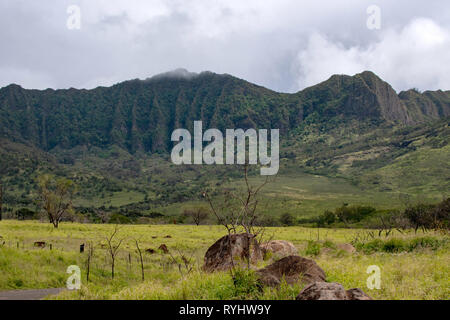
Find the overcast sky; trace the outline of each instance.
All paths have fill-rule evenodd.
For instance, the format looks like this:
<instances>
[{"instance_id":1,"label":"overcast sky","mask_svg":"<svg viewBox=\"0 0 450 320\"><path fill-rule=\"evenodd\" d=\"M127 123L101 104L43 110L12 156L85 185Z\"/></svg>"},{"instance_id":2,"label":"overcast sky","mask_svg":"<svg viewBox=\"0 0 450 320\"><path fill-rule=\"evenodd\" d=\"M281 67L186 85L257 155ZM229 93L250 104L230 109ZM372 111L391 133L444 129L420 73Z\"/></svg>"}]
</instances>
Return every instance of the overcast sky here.
<instances>
[{"instance_id":1,"label":"overcast sky","mask_svg":"<svg viewBox=\"0 0 450 320\"><path fill-rule=\"evenodd\" d=\"M303 1L297 0L158 0L0 0L0 86L16 83L26 88L91 88L101 85L108 86L121 81L138 78L142 79L177 68L185 68L193 72L210 71L230 74L277 91L294 92L327 79L333 74L353 74L370 69L390 83L398 91L414 87L421 90L450 89L450 2L446 0L427 1L415 0L380 1L350 0ZM381 15L380 29L369 29L366 22L372 15L367 13L367 8L372 5L379 6ZM72 4L80 7L81 29L68 29L67 24L75 26L76 16L67 11Z\"/></svg>"}]
</instances>

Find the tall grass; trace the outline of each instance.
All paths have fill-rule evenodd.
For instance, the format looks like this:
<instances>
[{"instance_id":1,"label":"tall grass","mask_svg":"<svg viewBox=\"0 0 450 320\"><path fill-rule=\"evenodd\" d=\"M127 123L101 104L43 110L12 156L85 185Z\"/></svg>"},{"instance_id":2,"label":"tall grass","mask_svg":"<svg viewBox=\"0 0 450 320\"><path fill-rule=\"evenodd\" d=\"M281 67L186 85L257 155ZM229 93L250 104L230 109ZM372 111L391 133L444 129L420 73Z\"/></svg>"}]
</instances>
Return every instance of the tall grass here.
<instances>
[{"instance_id":1,"label":"tall grass","mask_svg":"<svg viewBox=\"0 0 450 320\"><path fill-rule=\"evenodd\" d=\"M61 299L294 299L302 287L283 285L278 289L259 288L252 273L243 273L233 279L229 273L223 272L209 274L201 271L204 253L211 244L226 233L218 226L138 225L123 226L119 234L127 237L117 261L115 280L111 279L110 262L106 251L101 246L114 227L110 225L88 225L63 223L57 231L47 224L32 222L2 221L0 225L0 234L6 242L0 249L0 290L17 289L64 287L68 276L66 270L69 265L78 265L82 272L82 289L74 292L65 292L54 298ZM425 234L411 232L404 234L394 233L387 238L383 237L354 243L358 251L352 255L337 249L338 244L351 242L355 239L362 239L361 230L341 229L314 229L298 227L268 228L265 237L291 241L298 249L300 255L312 258L324 269L328 281L335 281L343 284L345 288L360 287L375 299L450 299L450 259L448 235L430 232ZM141 281L139 258L134 245L134 239L139 239L142 250L149 248L157 249L164 242L174 255L179 251L193 257L193 271L187 275L180 273L170 257L159 252L152 254L144 254L145 282ZM381 270L381 290L368 290L366 286L367 268L371 265L378 265ZM86 283L86 269L87 253L79 254L79 245L91 241L95 246L91 269L90 282ZM48 247L41 249L33 248L34 241L45 241L52 244L52 250ZM269 264L273 259L262 262L259 267ZM131 265L128 260L131 254Z\"/></svg>"}]
</instances>

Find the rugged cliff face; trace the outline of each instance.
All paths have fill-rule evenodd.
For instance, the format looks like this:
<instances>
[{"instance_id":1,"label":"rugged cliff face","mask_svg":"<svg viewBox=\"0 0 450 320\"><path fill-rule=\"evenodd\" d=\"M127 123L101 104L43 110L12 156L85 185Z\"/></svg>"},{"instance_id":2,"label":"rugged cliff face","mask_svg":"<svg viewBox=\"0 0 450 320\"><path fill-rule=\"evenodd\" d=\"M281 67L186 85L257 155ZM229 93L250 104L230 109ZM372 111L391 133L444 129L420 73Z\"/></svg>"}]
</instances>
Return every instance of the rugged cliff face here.
<instances>
[{"instance_id":1,"label":"rugged cliff face","mask_svg":"<svg viewBox=\"0 0 450 320\"><path fill-rule=\"evenodd\" d=\"M399 93L399 97L407 107L410 117L416 122L420 122L433 119L444 118L450 116L450 91L445 91L440 90L436 91L426 91L422 94L415 90L410 90Z\"/></svg>"},{"instance_id":2,"label":"rugged cliff face","mask_svg":"<svg viewBox=\"0 0 450 320\"><path fill-rule=\"evenodd\" d=\"M356 193L362 192L358 201L364 202L376 192L383 200L386 192L396 199L400 193L425 195L434 199L450 186L448 180L450 93L441 91L421 93L411 90L397 94L388 84L369 71L353 76L336 75L321 83L294 94L278 93L231 76L211 73L192 74L178 71L143 80L131 80L107 88L101 87L91 90L25 90L16 84L0 89L0 181L7 186L4 201L11 208L34 207L37 177L45 173L71 179L80 189L77 199L80 212L94 212L92 208L100 208L135 218L152 208L199 199L206 186L221 188L242 175L240 166L175 166L169 159L171 145L170 136L175 128L188 128L192 133L194 120L203 120L203 128L280 128L280 181L269 201L276 207L286 211L285 196L298 200L299 195L310 191L310 198L301 209L312 214L324 209L324 201L329 201L330 208L346 201L354 202ZM293 212L299 209L296 205L291 208ZM282 212L272 208L269 212Z\"/></svg>"},{"instance_id":3,"label":"rugged cliff face","mask_svg":"<svg viewBox=\"0 0 450 320\"><path fill-rule=\"evenodd\" d=\"M352 77L343 75L334 75L329 80L310 88L306 89L298 94L307 104L313 102L313 104L307 109L313 112L320 110L329 117L341 115L347 117L353 117L362 120L370 119L384 121L392 121L406 124L410 124L414 122L407 109L407 107L389 84L383 81L373 73L367 71Z\"/></svg>"},{"instance_id":4,"label":"rugged cliff face","mask_svg":"<svg viewBox=\"0 0 450 320\"><path fill-rule=\"evenodd\" d=\"M352 76L336 75L324 82L294 94L278 93L228 75L220 75L209 72L194 74L177 72L161 75L143 81L133 80L121 83L108 88L101 87L91 90L25 90L16 84L0 89L0 134L2 138L31 145L47 151L56 147L71 148L82 145L91 145L102 147L115 144L131 152L142 151L150 153L167 150L170 146L170 134L174 129L182 127L192 130L193 120L203 120L205 127L230 128L278 128L284 133L299 126L304 121L326 123L352 120L369 121L373 123L389 122L411 124L450 116L450 92L441 91L420 93L410 90L397 95L390 85L371 72L365 72Z\"/></svg>"}]
</instances>

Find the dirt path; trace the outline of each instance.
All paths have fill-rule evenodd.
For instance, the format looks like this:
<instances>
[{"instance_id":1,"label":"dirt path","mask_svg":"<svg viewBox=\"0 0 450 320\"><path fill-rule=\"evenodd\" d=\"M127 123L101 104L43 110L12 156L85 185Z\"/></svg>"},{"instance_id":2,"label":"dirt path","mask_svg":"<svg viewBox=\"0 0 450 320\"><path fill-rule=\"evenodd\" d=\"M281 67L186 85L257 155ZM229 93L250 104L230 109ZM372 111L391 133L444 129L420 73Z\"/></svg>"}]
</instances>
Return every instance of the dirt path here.
<instances>
[{"instance_id":1,"label":"dirt path","mask_svg":"<svg viewBox=\"0 0 450 320\"><path fill-rule=\"evenodd\" d=\"M44 298L49 295L52 295L57 294L64 290L63 288L54 288L52 289L47 289L25 290L2 291L0 291L0 300L40 300Z\"/></svg>"}]
</instances>

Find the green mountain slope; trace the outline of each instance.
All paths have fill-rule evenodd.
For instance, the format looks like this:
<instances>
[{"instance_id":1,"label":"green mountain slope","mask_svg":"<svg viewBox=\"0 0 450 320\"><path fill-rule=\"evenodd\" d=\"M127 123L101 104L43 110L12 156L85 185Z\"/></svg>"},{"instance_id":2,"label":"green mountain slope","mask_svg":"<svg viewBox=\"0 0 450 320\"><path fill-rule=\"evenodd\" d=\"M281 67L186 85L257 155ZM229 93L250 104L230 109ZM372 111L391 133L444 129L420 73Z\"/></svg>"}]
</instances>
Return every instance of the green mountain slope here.
<instances>
[{"instance_id":1,"label":"green mountain slope","mask_svg":"<svg viewBox=\"0 0 450 320\"><path fill-rule=\"evenodd\" d=\"M281 165L276 191L267 193L274 198L270 211L279 212L288 208L297 214L311 215L329 206L345 202L370 203L386 207L398 205L399 195L406 193L436 200L449 190L449 139L450 91L420 92L411 90L397 94L390 85L371 72L364 72L354 76L336 75L324 82L294 94L278 93L231 76L211 73L191 74L186 71L176 71L144 80L127 81L107 88L101 87L91 90L26 90L15 84L0 89L0 178L7 187L5 201L9 207L32 206L36 177L45 172L72 178L80 188L76 204L87 212L99 207L129 215L137 215L155 210L180 210L182 203L200 200L201 190L208 186L215 188L227 186L241 176L240 168L225 166L174 166L169 160L171 131L180 127L192 130L194 120L202 120L205 128L279 128L281 133ZM326 177L328 187L314 188L307 185L317 185L317 177ZM295 201L302 199L304 207L286 206L285 201ZM338 193L332 184L340 185Z\"/></svg>"},{"instance_id":2,"label":"green mountain slope","mask_svg":"<svg viewBox=\"0 0 450 320\"><path fill-rule=\"evenodd\" d=\"M71 148L82 145L93 145L101 147L117 145L132 153L138 151L150 152L167 151L169 147L169 135L175 129L181 127L191 129L195 120L204 120L205 127L230 128L278 128L285 133L307 120L325 122L333 121L338 116L339 121L353 119L378 123L387 121L408 124L420 122L426 119L436 119L450 115L450 92L403 93L400 98L390 86L370 71L353 76L334 76L325 82L291 95L274 92L228 75L219 75L207 72L191 77L166 74L142 81L138 80L127 81L108 88L99 88L91 90L26 90L14 84L0 90L0 135L5 138L29 144L48 151L56 147Z\"/></svg>"}]
</instances>

